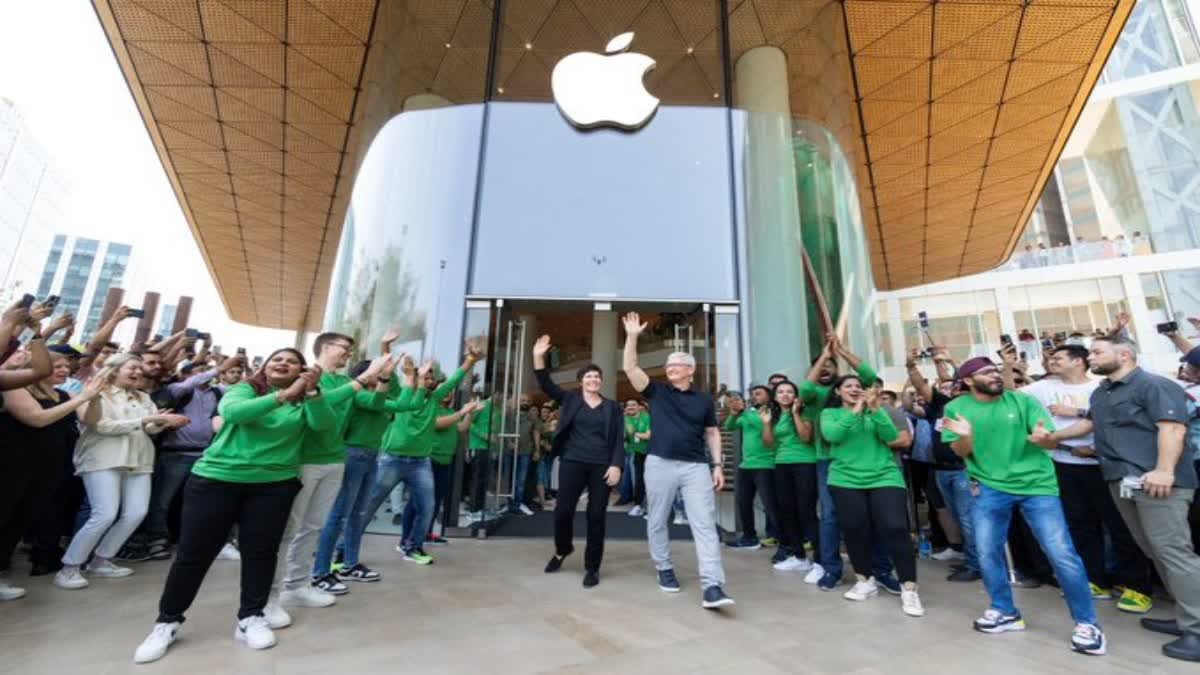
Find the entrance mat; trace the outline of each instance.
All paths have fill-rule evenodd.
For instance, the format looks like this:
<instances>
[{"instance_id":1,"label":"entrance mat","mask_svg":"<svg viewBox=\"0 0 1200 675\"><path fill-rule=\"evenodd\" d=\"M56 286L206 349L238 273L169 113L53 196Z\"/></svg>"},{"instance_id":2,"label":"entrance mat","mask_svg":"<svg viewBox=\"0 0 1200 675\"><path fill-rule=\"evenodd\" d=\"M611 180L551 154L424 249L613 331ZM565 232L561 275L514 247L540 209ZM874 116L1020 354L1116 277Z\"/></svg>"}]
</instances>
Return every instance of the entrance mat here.
<instances>
[{"instance_id":1,"label":"entrance mat","mask_svg":"<svg viewBox=\"0 0 1200 675\"><path fill-rule=\"evenodd\" d=\"M489 537L553 537L553 512L543 511L530 516L510 515L494 523L489 529ZM607 512L606 539L623 540L646 540L646 520L640 517L630 517L624 512ZM692 538L689 526L670 524L669 528L671 540L688 540ZM576 511L574 529L577 536L582 537L586 531L586 513Z\"/></svg>"}]
</instances>

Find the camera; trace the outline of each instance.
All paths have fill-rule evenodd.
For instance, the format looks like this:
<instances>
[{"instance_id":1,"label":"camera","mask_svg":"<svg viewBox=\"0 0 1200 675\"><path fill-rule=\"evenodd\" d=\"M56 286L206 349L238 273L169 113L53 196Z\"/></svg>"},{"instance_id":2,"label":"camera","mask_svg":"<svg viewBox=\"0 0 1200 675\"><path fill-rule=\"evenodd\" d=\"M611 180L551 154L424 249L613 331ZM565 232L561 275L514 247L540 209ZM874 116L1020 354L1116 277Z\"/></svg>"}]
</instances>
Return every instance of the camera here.
<instances>
[{"instance_id":1,"label":"camera","mask_svg":"<svg viewBox=\"0 0 1200 675\"><path fill-rule=\"evenodd\" d=\"M1178 322L1174 321L1170 321L1168 322L1157 324L1157 332L1164 335L1179 332Z\"/></svg>"},{"instance_id":2,"label":"camera","mask_svg":"<svg viewBox=\"0 0 1200 675\"><path fill-rule=\"evenodd\" d=\"M24 309L29 309L32 305L35 299L35 296L31 294L24 294L17 306Z\"/></svg>"},{"instance_id":3,"label":"camera","mask_svg":"<svg viewBox=\"0 0 1200 675\"><path fill-rule=\"evenodd\" d=\"M129 317L138 318L140 319L145 317L145 309L130 309L128 315Z\"/></svg>"}]
</instances>

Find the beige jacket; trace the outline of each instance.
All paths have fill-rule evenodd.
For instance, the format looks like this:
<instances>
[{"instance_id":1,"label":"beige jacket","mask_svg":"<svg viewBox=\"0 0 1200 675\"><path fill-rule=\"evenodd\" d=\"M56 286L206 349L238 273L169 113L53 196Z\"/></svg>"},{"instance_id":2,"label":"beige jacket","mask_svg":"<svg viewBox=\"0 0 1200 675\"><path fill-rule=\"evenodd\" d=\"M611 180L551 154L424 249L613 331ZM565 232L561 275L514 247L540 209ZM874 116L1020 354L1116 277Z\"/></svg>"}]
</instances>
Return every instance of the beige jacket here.
<instances>
[{"instance_id":1,"label":"beige jacket","mask_svg":"<svg viewBox=\"0 0 1200 675\"><path fill-rule=\"evenodd\" d=\"M134 473L153 473L155 449L150 436L164 430L161 425L144 423L144 418L158 414L157 408L146 393L139 391L131 393L115 387L110 387L88 405L101 405L101 417L94 426L84 425L74 453L74 462L77 474L110 469L124 469Z\"/></svg>"}]
</instances>

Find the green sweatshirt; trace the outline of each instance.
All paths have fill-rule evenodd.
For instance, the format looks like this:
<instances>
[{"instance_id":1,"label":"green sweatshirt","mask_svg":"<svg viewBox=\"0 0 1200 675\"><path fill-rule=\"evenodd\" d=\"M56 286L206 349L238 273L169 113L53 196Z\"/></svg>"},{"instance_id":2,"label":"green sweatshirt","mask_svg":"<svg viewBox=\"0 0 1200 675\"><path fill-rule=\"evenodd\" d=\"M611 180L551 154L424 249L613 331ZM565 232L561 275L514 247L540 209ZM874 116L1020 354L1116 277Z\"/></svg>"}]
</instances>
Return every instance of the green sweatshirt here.
<instances>
[{"instance_id":1,"label":"green sweatshirt","mask_svg":"<svg viewBox=\"0 0 1200 675\"><path fill-rule=\"evenodd\" d=\"M650 431L650 416L646 413L640 413L633 417L624 417L625 429L625 448L627 453L632 454L646 454L649 442L648 440L639 440L633 435L636 433L646 433Z\"/></svg>"},{"instance_id":2,"label":"green sweatshirt","mask_svg":"<svg viewBox=\"0 0 1200 675\"><path fill-rule=\"evenodd\" d=\"M223 396L218 409L225 425L194 466L191 473L208 479L236 483L263 483L284 481L298 477L301 449L306 433L316 430L323 431L333 428L336 422L335 415L324 395L309 399L300 404L281 404L275 400L277 389L272 389L262 396L257 396L252 386L244 382L231 387Z\"/></svg>"},{"instance_id":3,"label":"green sweatshirt","mask_svg":"<svg viewBox=\"0 0 1200 675\"><path fill-rule=\"evenodd\" d=\"M311 430L305 434L301 450L301 464L337 464L345 461L345 443L343 438L350 411L353 407L356 394L353 381L347 375L323 371L319 383L323 397L329 404L335 416L335 424L332 428L320 430Z\"/></svg>"},{"instance_id":4,"label":"green sweatshirt","mask_svg":"<svg viewBox=\"0 0 1200 675\"><path fill-rule=\"evenodd\" d=\"M398 401L386 401L384 405L385 409L396 414L385 432L380 449L392 455L418 458L430 456L434 443L434 427L439 404L463 379L465 372L461 367L431 393L426 394L424 387L417 387L416 396L421 399L421 404L416 409L400 405Z\"/></svg>"},{"instance_id":5,"label":"green sweatshirt","mask_svg":"<svg viewBox=\"0 0 1200 675\"><path fill-rule=\"evenodd\" d=\"M742 460L738 468L745 469L773 469L775 465L775 450L765 445L762 438L763 423L756 408L751 408L739 414L732 414L727 418L724 426L726 430L733 431L742 430Z\"/></svg>"},{"instance_id":6,"label":"green sweatshirt","mask_svg":"<svg viewBox=\"0 0 1200 675\"><path fill-rule=\"evenodd\" d=\"M473 451L486 450L492 447L490 430L491 426L491 417L493 409L492 401L489 397L484 403L482 408L475 413L469 428L469 449Z\"/></svg>"},{"instance_id":7,"label":"green sweatshirt","mask_svg":"<svg viewBox=\"0 0 1200 675\"><path fill-rule=\"evenodd\" d=\"M831 387L827 385L822 385L807 379L800 384L799 395L804 405L802 417L812 423L815 429L819 430L819 421L821 413L829 396ZM855 371L862 381L864 388L869 387L877 378L877 373L867 362L862 361ZM830 451L825 440L819 432L814 433L814 444L818 459L830 459Z\"/></svg>"},{"instance_id":8,"label":"green sweatshirt","mask_svg":"<svg viewBox=\"0 0 1200 675\"><path fill-rule=\"evenodd\" d=\"M828 482L830 486L859 489L890 487L906 488L906 485L891 448L887 444L899 437L899 433L886 412L881 409L856 414L848 407L837 407L824 410L820 417L821 431L829 445L832 462L829 469Z\"/></svg>"},{"instance_id":9,"label":"green sweatshirt","mask_svg":"<svg viewBox=\"0 0 1200 675\"><path fill-rule=\"evenodd\" d=\"M775 464L798 464L815 463L817 459L817 451L812 444L804 442L798 434L792 415L785 412L775 426L774 430L776 443L775 448Z\"/></svg>"},{"instance_id":10,"label":"green sweatshirt","mask_svg":"<svg viewBox=\"0 0 1200 675\"><path fill-rule=\"evenodd\" d=\"M388 393L380 393L364 390L357 393L354 399L354 404L350 410L345 427L345 445L377 450L382 446L383 436L392 419L392 413L385 410L384 403L390 400L397 405L408 405L414 408L420 404L412 402L416 399L413 389L401 388L394 384Z\"/></svg>"},{"instance_id":11,"label":"green sweatshirt","mask_svg":"<svg viewBox=\"0 0 1200 675\"><path fill-rule=\"evenodd\" d=\"M453 463L458 443L458 433L457 424L453 424L445 429L434 429L434 445L430 456L433 463L441 465L448 465ZM454 415L454 410L440 405L436 411L435 418Z\"/></svg>"}]
</instances>

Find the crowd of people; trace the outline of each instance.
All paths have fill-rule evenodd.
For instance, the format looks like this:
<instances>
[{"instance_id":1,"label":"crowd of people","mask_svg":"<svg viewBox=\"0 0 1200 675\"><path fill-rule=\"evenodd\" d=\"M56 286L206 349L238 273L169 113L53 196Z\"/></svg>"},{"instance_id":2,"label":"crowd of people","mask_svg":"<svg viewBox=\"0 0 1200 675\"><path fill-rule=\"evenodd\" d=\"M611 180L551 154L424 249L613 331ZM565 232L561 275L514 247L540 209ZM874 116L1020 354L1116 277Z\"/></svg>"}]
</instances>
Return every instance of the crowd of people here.
<instances>
[{"instance_id":1,"label":"crowd of people","mask_svg":"<svg viewBox=\"0 0 1200 675\"><path fill-rule=\"evenodd\" d=\"M579 370L575 388L557 385L546 366L552 336L538 338L531 352L543 405L527 394L508 400L459 393L485 352L474 339L464 346L464 362L452 373L393 353L394 332L383 337L376 357L350 364L364 346L337 332L317 335L310 356L292 348L277 349L252 368L244 353L218 354L207 337L190 330L122 350L110 338L130 310L119 308L80 351L69 344L74 320L45 305L17 303L1 315L0 432L9 449L0 455L0 601L24 597L9 573L18 544L28 543L32 575L51 575L58 588L81 592L97 579L130 576L133 562L171 559L153 628L133 654L139 664L165 656L216 559L240 560L242 584L234 638L255 649L271 647L296 608L327 608L354 583L378 582L382 575L361 560L363 534L386 500L404 490L409 499L392 510L402 531L397 550L408 562L432 564L425 547L442 539L433 522L446 506L459 446L466 447L468 522L486 522L489 490L507 476L510 512L528 515L532 506L554 509L554 550L544 572L558 573L574 550L575 509L587 495L583 587L599 585L611 491L644 522L659 589L674 594L683 588L671 558L670 522L689 525L698 561L702 607L729 607L721 549L752 550L774 545L773 567L827 592L844 586L843 545L853 574L843 598L862 603L884 591L899 596L903 615L925 616L917 584L918 557L955 561L949 582L981 583L990 601L973 627L984 634L1026 629L1011 588L1049 584L1060 588L1073 621L1072 650L1100 655L1109 647L1094 605L1112 599L1122 611L1146 615L1164 590L1174 598L1175 619L1141 619L1144 628L1176 636L1162 651L1170 657L1200 662L1200 508L1193 504L1200 461L1200 351L1179 334L1169 336L1185 356L1176 380L1149 373L1137 366L1137 347L1120 328L1082 343L1062 340L1043 350L1045 375L1033 375L1010 339L997 354L954 363L944 349L932 349L936 380L927 379L914 349L904 385L890 391L871 366L832 334L801 382L779 373L745 392L708 393L694 387L696 360L685 351L669 354L657 381L639 365L638 341L647 326L637 314L626 315L622 370L638 397L619 403L603 396L605 372L593 364ZM739 533L723 542L716 523L716 496L725 486L722 431L740 436L736 487Z\"/></svg>"},{"instance_id":2,"label":"crowd of people","mask_svg":"<svg viewBox=\"0 0 1200 675\"><path fill-rule=\"evenodd\" d=\"M1017 252L1006 266L1011 269L1030 269L1090 261L1145 255L1153 253L1151 240L1139 231L1128 237L1123 233L1112 237L1105 235L1090 241L1085 237L1080 236L1072 242L1062 241L1048 245L1042 241L1027 244Z\"/></svg>"}]
</instances>

